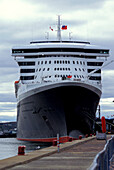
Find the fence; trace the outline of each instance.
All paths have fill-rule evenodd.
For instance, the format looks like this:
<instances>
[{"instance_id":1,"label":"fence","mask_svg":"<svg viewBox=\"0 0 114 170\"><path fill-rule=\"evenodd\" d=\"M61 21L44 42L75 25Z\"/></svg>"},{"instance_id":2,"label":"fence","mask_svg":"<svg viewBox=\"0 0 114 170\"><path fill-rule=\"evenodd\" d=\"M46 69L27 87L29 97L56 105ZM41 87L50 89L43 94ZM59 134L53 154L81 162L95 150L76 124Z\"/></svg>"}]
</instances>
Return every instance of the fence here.
<instances>
[{"instance_id":1,"label":"fence","mask_svg":"<svg viewBox=\"0 0 114 170\"><path fill-rule=\"evenodd\" d=\"M114 136L112 136L110 140L108 140L103 150L97 154L90 168L88 169L91 170L109 170L110 165L110 161L114 153Z\"/></svg>"}]
</instances>

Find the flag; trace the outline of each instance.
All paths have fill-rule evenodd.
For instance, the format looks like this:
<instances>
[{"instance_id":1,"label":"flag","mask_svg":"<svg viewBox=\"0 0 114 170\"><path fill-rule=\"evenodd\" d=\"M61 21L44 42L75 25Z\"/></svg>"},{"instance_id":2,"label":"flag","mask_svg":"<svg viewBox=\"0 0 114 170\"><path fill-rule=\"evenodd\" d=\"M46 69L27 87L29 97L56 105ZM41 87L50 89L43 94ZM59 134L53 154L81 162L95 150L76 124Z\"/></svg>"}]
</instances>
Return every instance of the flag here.
<instances>
[{"instance_id":1,"label":"flag","mask_svg":"<svg viewBox=\"0 0 114 170\"><path fill-rule=\"evenodd\" d=\"M67 25L63 25L61 29L63 30L67 30Z\"/></svg>"},{"instance_id":2,"label":"flag","mask_svg":"<svg viewBox=\"0 0 114 170\"><path fill-rule=\"evenodd\" d=\"M50 31L53 31L52 27L48 27L52 30Z\"/></svg>"}]
</instances>

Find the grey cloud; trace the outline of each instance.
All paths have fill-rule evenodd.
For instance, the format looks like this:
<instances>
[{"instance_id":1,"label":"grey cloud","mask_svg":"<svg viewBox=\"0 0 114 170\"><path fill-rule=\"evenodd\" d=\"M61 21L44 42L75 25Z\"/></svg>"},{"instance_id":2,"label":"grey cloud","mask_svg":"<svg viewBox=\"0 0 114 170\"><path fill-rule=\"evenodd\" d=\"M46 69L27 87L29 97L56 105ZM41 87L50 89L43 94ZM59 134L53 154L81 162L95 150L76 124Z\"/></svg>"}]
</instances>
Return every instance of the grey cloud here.
<instances>
[{"instance_id":1,"label":"grey cloud","mask_svg":"<svg viewBox=\"0 0 114 170\"><path fill-rule=\"evenodd\" d=\"M16 116L0 116L0 122L4 121L8 122L6 121L16 121Z\"/></svg>"},{"instance_id":2,"label":"grey cloud","mask_svg":"<svg viewBox=\"0 0 114 170\"><path fill-rule=\"evenodd\" d=\"M15 94L13 93L4 94L6 93L0 93L0 102L4 102L2 103L7 102L16 102ZM0 109L1 109L1 108L0 107Z\"/></svg>"},{"instance_id":3,"label":"grey cloud","mask_svg":"<svg viewBox=\"0 0 114 170\"><path fill-rule=\"evenodd\" d=\"M44 8L46 4L47 6L47 12L48 10L48 9L53 10L59 11L60 10L64 12L65 12L66 8L68 11L66 12L74 10L75 8L75 10L79 10L81 8L86 8L84 9L93 8L101 8L101 7L104 3L107 0L98 1L100 0L64 0L66 1L62 0L56 0L58 1L52 0L41 0L43 1L37 0L38 1L34 0L24 0L25 2L29 2L33 4L33 3L37 5L44 4Z\"/></svg>"}]
</instances>

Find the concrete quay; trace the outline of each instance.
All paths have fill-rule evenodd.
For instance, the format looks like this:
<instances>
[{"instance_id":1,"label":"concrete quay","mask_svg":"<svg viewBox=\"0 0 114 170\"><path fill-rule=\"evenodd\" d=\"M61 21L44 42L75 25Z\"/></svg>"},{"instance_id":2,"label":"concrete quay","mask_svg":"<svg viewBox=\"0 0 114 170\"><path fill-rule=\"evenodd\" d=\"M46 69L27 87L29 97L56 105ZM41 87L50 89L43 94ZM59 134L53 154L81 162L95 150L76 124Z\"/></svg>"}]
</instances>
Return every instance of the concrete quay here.
<instances>
[{"instance_id":1,"label":"concrete quay","mask_svg":"<svg viewBox=\"0 0 114 170\"><path fill-rule=\"evenodd\" d=\"M0 160L0 170L4 170L8 169L13 170L37 170L35 169L42 170L84 170L89 169L89 168L98 152L102 151L106 142L104 141L106 140L97 140L95 136L92 137L86 138L80 140L76 140L71 142L63 143L65 144L60 144L60 151L58 154L57 150L57 146L53 146L39 150L34 151L26 154L27 155L21 156L17 156L2 160Z\"/></svg>"}]
</instances>

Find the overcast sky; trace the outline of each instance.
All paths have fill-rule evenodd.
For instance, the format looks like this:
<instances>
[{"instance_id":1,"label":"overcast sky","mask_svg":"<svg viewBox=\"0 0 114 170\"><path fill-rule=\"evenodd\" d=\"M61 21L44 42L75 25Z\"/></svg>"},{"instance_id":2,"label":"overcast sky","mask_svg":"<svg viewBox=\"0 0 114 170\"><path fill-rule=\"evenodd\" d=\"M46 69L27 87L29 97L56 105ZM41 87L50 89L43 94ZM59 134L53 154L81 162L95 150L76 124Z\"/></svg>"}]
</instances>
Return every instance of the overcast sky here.
<instances>
[{"instance_id":1,"label":"overcast sky","mask_svg":"<svg viewBox=\"0 0 114 170\"><path fill-rule=\"evenodd\" d=\"M89 41L93 44L96 44L110 49L110 60L114 60L114 0L56 0L58 1L52 0L0 0L0 121L12 120L16 120L16 101L14 93L14 81L19 79L19 69L16 63L11 55L11 50L12 46L29 44L30 41L34 40L45 39L46 32L49 32L50 39L56 39L56 31L52 32L48 29L51 25L54 29L57 22L57 15L61 15L61 23L68 25L68 30L63 32L62 33L63 40L68 38L69 32L72 32L72 40L82 40ZM101 109L102 115L114 115L114 103L112 102L114 99L114 63L113 63L103 69L102 76L103 92L101 102Z\"/></svg>"}]
</instances>

